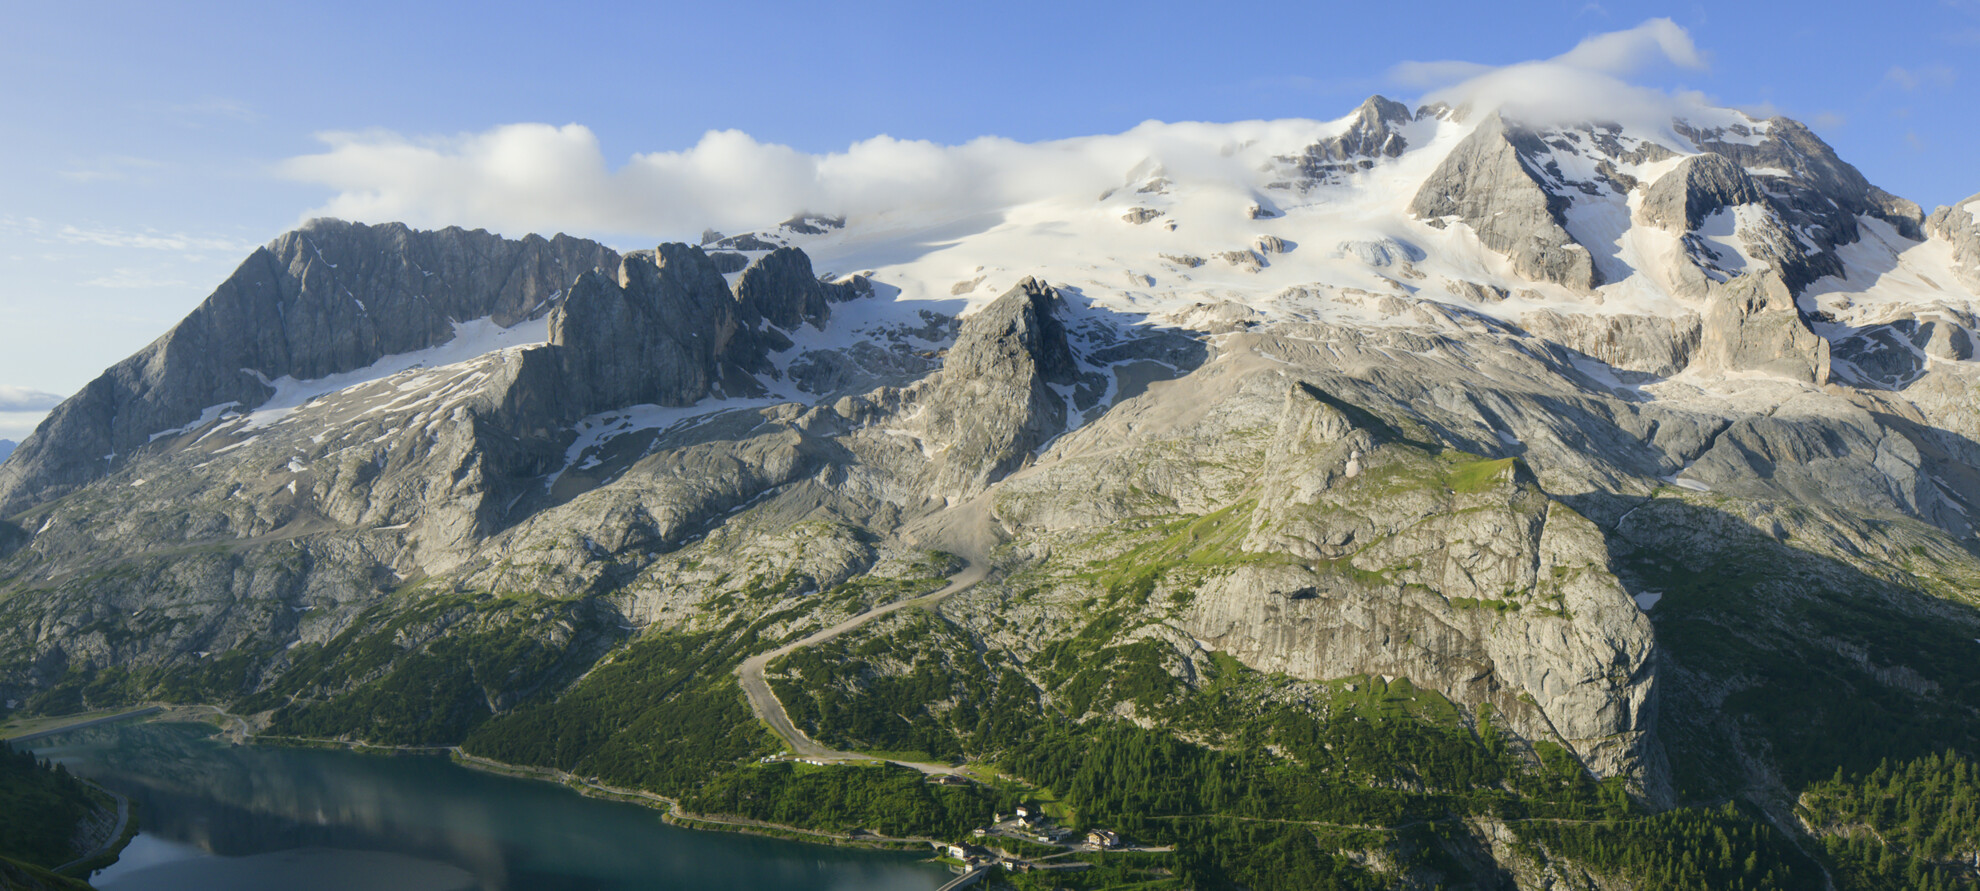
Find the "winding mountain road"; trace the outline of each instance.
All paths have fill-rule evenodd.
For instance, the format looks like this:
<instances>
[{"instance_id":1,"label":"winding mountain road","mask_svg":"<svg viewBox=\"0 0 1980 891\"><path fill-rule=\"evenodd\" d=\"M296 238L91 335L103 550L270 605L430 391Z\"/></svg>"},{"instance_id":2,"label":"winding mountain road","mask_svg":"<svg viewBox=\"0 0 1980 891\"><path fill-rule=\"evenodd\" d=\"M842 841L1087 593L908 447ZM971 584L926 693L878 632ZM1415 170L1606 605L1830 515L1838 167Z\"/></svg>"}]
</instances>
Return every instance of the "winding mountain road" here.
<instances>
[{"instance_id":1,"label":"winding mountain road","mask_svg":"<svg viewBox=\"0 0 1980 891\"><path fill-rule=\"evenodd\" d=\"M950 578L949 584L932 593L879 606L775 649L746 660L736 671L753 713L784 740L791 752L799 758L823 762L846 761L874 761L873 756L831 749L815 741L795 725L767 682L765 672L769 663L801 648L824 642L879 618L904 609L931 606L980 583L988 574L987 561L973 560L960 572ZM903 761L892 761L931 774L948 774L956 772L951 766Z\"/></svg>"}]
</instances>

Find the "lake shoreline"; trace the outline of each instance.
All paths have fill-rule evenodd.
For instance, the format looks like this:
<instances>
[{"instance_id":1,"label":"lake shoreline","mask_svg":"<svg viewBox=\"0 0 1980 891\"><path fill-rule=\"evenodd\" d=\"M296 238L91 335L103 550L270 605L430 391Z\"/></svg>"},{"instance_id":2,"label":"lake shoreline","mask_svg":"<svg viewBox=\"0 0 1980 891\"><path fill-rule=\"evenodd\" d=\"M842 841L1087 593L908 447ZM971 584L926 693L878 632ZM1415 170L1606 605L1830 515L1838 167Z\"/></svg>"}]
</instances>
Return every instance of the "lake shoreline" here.
<instances>
[{"instance_id":1,"label":"lake shoreline","mask_svg":"<svg viewBox=\"0 0 1980 891\"><path fill-rule=\"evenodd\" d=\"M148 721L192 721L215 724L217 731L232 738L237 745L338 749L368 754L410 754L445 755L455 764L482 772L561 785L586 797L627 803L661 811L662 822L685 829L766 837L838 848L853 848L900 853L926 851L949 842L927 837L894 837L869 834L836 833L753 820L733 815L701 814L686 810L677 799L643 790L614 786L552 768L507 763L466 752L459 746L420 746L384 745L354 740L266 735L251 732L249 720L208 703L164 707L145 716ZM232 721L233 727L219 726Z\"/></svg>"},{"instance_id":2,"label":"lake shoreline","mask_svg":"<svg viewBox=\"0 0 1980 891\"><path fill-rule=\"evenodd\" d=\"M103 878L121 891L153 887L131 877L165 863L220 856L161 878L174 891L198 888L181 880L186 876L216 877L226 889L237 873L276 876L286 852L315 846L356 852L382 850L463 866L507 889L534 886L504 884L511 876L612 877L626 888L648 889L653 876L680 876L684 887L800 889L815 875L847 876L851 887L917 891L943 884L945 869L931 861L930 840L809 831L689 812L668 796L614 787L563 771L502 763L444 746L384 746L346 740L266 736L230 745L238 719L205 706L47 740L49 752L104 782L118 780L135 807L144 798L149 848L122 857ZM375 867L353 856L344 866L362 873ZM215 828L185 835L186 826L210 820ZM351 755L420 755L400 758L356 758ZM729 882L746 874L757 879L748 885ZM218 847L203 844L201 832L211 835ZM163 815L154 834L152 809Z\"/></svg>"},{"instance_id":3,"label":"lake shoreline","mask_svg":"<svg viewBox=\"0 0 1980 891\"><path fill-rule=\"evenodd\" d=\"M64 863L41 868L53 875L86 882L90 874L115 863L140 830L140 822L130 801L122 794L85 779L80 781L103 798L96 802L88 823L98 825L102 834L88 850L72 852L79 855ZM0 742L27 752L31 742L58 735L157 715L162 711L159 705L151 704L122 709L99 710L75 715L30 719L25 726L9 721L12 732L0 738ZM78 838L85 838L90 830L77 826Z\"/></svg>"},{"instance_id":4,"label":"lake shoreline","mask_svg":"<svg viewBox=\"0 0 1980 891\"><path fill-rule=\"evenodd\" d=\"M158 714L168 707L157 704L151 704L123 710L103 710L68 716L57 716L31 720L27 723L26 728L0 737L0 741L12 744L22 744L45 737ZM43 723L56 722L73 718L69 723Z\"/></svg>"}]
</instances>

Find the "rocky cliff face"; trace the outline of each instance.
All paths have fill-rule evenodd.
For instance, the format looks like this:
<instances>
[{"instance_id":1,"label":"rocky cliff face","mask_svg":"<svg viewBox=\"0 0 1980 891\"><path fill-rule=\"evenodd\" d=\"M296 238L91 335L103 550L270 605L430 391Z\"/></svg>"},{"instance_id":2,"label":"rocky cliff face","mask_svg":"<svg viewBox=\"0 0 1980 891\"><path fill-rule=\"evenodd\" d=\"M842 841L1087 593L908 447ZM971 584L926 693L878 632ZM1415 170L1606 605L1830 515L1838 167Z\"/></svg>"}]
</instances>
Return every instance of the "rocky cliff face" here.
<instances>
[{"instance_id":1,"label":"rocky cliff face","mask_svg":"<svg viewBox=\"0 0 1980 891\"><path fill-rule=\"evenodd\" d=\"M1510 125L1496 113L1487 116L1423 184L1410 204L1410 213L1433 224L1452 221L1465 223L1488 249L1508 255L1520 276L1587 291L1602 282L1589 251L1566 231L1562 214L1569 202L1548 190L1527 159L1546 154L1546 146L1533 132Z\"/></svg>"},{"instance_id":2,"label":"rocky cliff face","mask_svg":"<svg viewBox=\"0 0 1980 891\"><path fill-rule=\"evenodd\" d=\"M1926 227L1932 237L1948 242L1952 246L1959 281L1971 289L1980 291L1980 212L1973 209L1980 204L1980 193L1953 205L1940 207L1930 216Z\"/></svg>"},{"instance_id":3,"label":"rocky cliff face","mask_svg":"<svg viewBox=\"0 0 1980 891\"><path fill-rule=\"evenodd\" d=\"M1372 96L1357 109L1347 131L1309 146L1300 154L1286 158L1293 166L1302 185L1307 188L1331 182L1341 182L1354 173L1372 168L1377 162L1398 157L1408 148L1408 140L1399 131L1413 119L1407 106L1381 96Z\"/></svg>"},{"instance_id":4,"label":"rocky cliff face","mask_svg":"<svg viewBox=\"0 0 1980 891\"><path fill-rule=\"evenodd\" d=\"M1757 370L1819 385L1827 382L1830 374L1829 344L1806 326L1787 283L1770 270L1740 276L1725 284L1711 286L1702 329L1701 356L1706 368L1729 370Z\"/></svg>"},{"instance_id":5,"label":"rocky cliff face","mask_svg":"<svg viewBox=\"0 0 1980 891\"><path fill-rule=\"evenodd\" d=\"M808 323L817 328L823 328L829 314L827 287L820 283L803 251L789 247L777 249L752 262L737 281L735 292L745 317L752 321L760 319L787 331Z\"/></svg>"},{"instance_id":6,"label":"rocky cliff face","mask_svg":"<svg viewBox=\"0 0 1980 891\"><path fill-rule=\"evenodd\" d=\"M1776 202L1797 227L1807 231L1823 252L1858 240L1861 216L1870 216L1890 224L1906 237L1918 240L1923 217L1917 205L1874 186L1806 126L1790 119L1777 117L1750 126L1700 127L1677 121L1675 131L1693 141L1700 150L1728 158L1747 170L1756 170L1763 184L1782 195Z\"/></svg>"},{"instance_id":7,"label":"rocky cliff face","mask_svg":"<svg viewBox=\"0 0 1980 891\"><path fill-rule=\"evenodd\" d=\"M1670 377L1688 368L1696 354L1702 332L1700 317L1693 313L1674 316L1619 314L1566 313L1548 310L1537 310L1521 316L1520 326L1542 339L1568 347L1619 370L1644 373L1658 377Z\"/></svg>"},{"instance_id":8,"label":"rocky cliff face","mask_svg":"<svg viewBox=\"0 0 1980 891\"><path fill-rule=\"evenodd\" d=\"M1686 158L1647 189L1639 214L1646 222L1682 234L1698 229L1713 214L1726 208L1765 203L1765 196L1740 165L1723 155L1705 154Z\"/></svg>"},{"instance_id":9,"label":"rocky cliff face","mask_svg":"<svg viewBox=\"0 0 1980 891\"><path fill-rule=\"evenodd\" d=\"M668 243L653 251L632 252L621 261L615 281L596 271L580 276L549 319L549 341L564 377L557 402L566 422L602 410L636 404L689 405L703 397L719 379L733 339L740 327L738 306L720 272L700 248Z\"/></svg>"},{"instance_id":10,"label":"rocky cliff face","mask_svg":"<svg viewBox=\"0 0 1980 891\"><path fill-rule=\"evenodd\" d=\"M1685 158L1675 168L1649 186L1639 212L1644 221L1681 236L1687 256L1700 274L1681 270L1683 294L1694 297L1702 296L1713 280L1721 282L1746 272L1749 261L1772 272L1791 292L1841 268L1836 257L1809 248L1795 234L1772 201L1739 164L1722 155L1706 154ZM1729 228L1740 246L1733 252L1708 240L1703 232Z\"/></svg>"},{"instance_id":11,"label":"rocky cliff face","mask_svg":"<svg viewBox=\"0 0 1980 891\"><path fill-rule=\"evenodd\" d=\"M131 459L161 432L195 423L211 408L248 412L269 399L276 378L315 379L364 367L382 358L446 343L454 337L454 322L485 318L505 328L542 315L581 272L617 265L617 255L599 244L563 236L509 241L482 231L417 232L402 225L369 226L325 220L312 223L257 250L189 317L146 349L113 367L53 411L0 473L0 513L11 513L65 494Z\"/></svg>"},{"instance_id":12,"label":"rocky cliff face","mask_svg":"<svg viewBox=\"0 0 1980 891\"><path fill-rule=\"evenodd\" d=\"M1599 528L1542 493L1524 465L1513 459L1439 458L1375 416L1303 382L1291 388L1268 455L1246 550L1298 555L1294 567L1242 567L1204 586L1181 624L1191 635L1260 669L1316 680L1365 673L1405 677L1472 707L1489 705L1527 736L1563 738L1602 775L1631 775L1658 795L1668 795L1666 768L1650 750L1655 698L1654 640L1649 623L1609 570Z\"/></svg>"},{"instance_id":13,"label":"rocky cliff face","mask_svg":"<svg viewBox=\"0 0 1980 891\"><path fill-rule=\"evenodd\" d=\"M1067 340L1060 295L1046 284L1028 278L964 322L942 370L920 403L920 422L931 440L942 445L931 466L931 494L956 501L969 499L1017 468L1047 439L1064 427L1068 414L1067 399L1053 387L1071 387L1078 370Z\"/></svg>"}]
</instances>

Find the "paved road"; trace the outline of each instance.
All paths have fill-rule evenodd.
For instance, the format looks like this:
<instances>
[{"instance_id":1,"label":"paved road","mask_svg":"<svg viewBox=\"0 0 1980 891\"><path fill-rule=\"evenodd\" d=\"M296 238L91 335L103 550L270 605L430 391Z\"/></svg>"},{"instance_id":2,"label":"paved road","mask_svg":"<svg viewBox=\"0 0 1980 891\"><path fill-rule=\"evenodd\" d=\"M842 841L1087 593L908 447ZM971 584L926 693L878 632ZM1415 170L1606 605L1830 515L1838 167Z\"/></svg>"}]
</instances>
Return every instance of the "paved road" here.
<instances>
[{"instance_id":1,"label":"paved road","mask_svg":"<svg viewBox=\"0 0 1980 891\"><path fill-rule=\"evenodd\" d=\"M954 891L974 885L986 877L991 869L989 865L980 865L970 869L967 873L942 886L938 891Z\"/></svg>"},{"instance_id":2,"label":"paved road","mask_svg":"<svg viewBox=\"0 0 1980 891\"><path fill-rule=\"evenodd\" d=\"M233 729L219 731L228 735L233 743L245 745L254 736L247 721L240 716L234 715L217 706L207 705L192 705L172 708L163 716L165 720L181 720L196 719L209 716L216 717L229 721L234 725Z\"/></svg>"},{"instance_id":3,"label":"paved road","mask_svg":"<svg viewBox=\"0 0 1980 891\"><path fill-rule=\"evenodd\" d=\"M152 714L161 710L159 706L149 706L130 711L43 729L9 738L8 741L18 743L58 734L87 728Z\"/></svg>"},{"instance_id":4,"label":"paved road","mask_svg":"<svg viewBox=\"0 0 1980 891\"><path fill-rule=\"evenodd\" d=\"M769 663L798 649L826 641L881 617L903 609L931 606L981 582L988 573L987 561L974 561L950 579L949 584L933 593L880 606L778 648L745 661L737 670L752 711L783 739L791 752L801 758L822 761L872 761L872 756L834 750L817 742L795 726L765 679L765 670ZM950 766L901 761L897 763L931 774L954 773Z\"/></svg>"},{"instance_id":5,"label":"paved road","mask_svg":"<svg viewBox=\"0 0 1980 891\"><path fill-rule=\"evenodd\" d=\"M58 873L85 862L102 854L119 841L124 835L129 820L129 801L123 796L84 779L83 782L115 798L117 805L117 822L113 830L103 843L94 850L76 859L57 867L52 871Z\"/></svg>"}]
</instances>

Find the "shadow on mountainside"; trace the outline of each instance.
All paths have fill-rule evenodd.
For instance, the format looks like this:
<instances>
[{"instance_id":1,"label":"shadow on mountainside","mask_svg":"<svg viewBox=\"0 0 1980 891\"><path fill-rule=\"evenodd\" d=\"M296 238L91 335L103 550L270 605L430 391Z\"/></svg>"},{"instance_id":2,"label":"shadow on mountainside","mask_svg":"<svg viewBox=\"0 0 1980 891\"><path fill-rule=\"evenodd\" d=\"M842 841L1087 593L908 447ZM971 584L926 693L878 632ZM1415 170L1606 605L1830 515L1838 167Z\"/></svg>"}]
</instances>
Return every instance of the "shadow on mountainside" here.
<instances>
[{"instance_id":1,"label":"shadow on mountainside","mask_svg":"<svg viewBox=\"0 0 1980 891\"><path fill-rule=\"evenodd\" d=\"M8 520L0 520L0 561L9 558L32 540L32 535L20 526Z\"/></svg>"},{"instance_id":2,"label":"shadow on mountainside","mask_svg":"<svg viewBox=\"0 0 1980 891\"><path fill-rule=\"evenodd\" d=\"M1895 524L1866 521L1891 544L1892 578L1880 578L1846 562L1798 547L1793 537L1776 538L1727 511L1675 498L1652 498L1632 509L1607 532L1611 568L1640 602L1648 602L1661 654L1659 731L1667 746L1680 802L1709 802L1737 796L1767 803L1779 816L1811 782L1873 770L1885 758L1897 763L1952 748L1970 757L1980 754L1980 609L1950 598L1980 570L1980 560L1937 539L1936 547L1913 545L1900 553Z\"/></svg>"}]
</instances>

